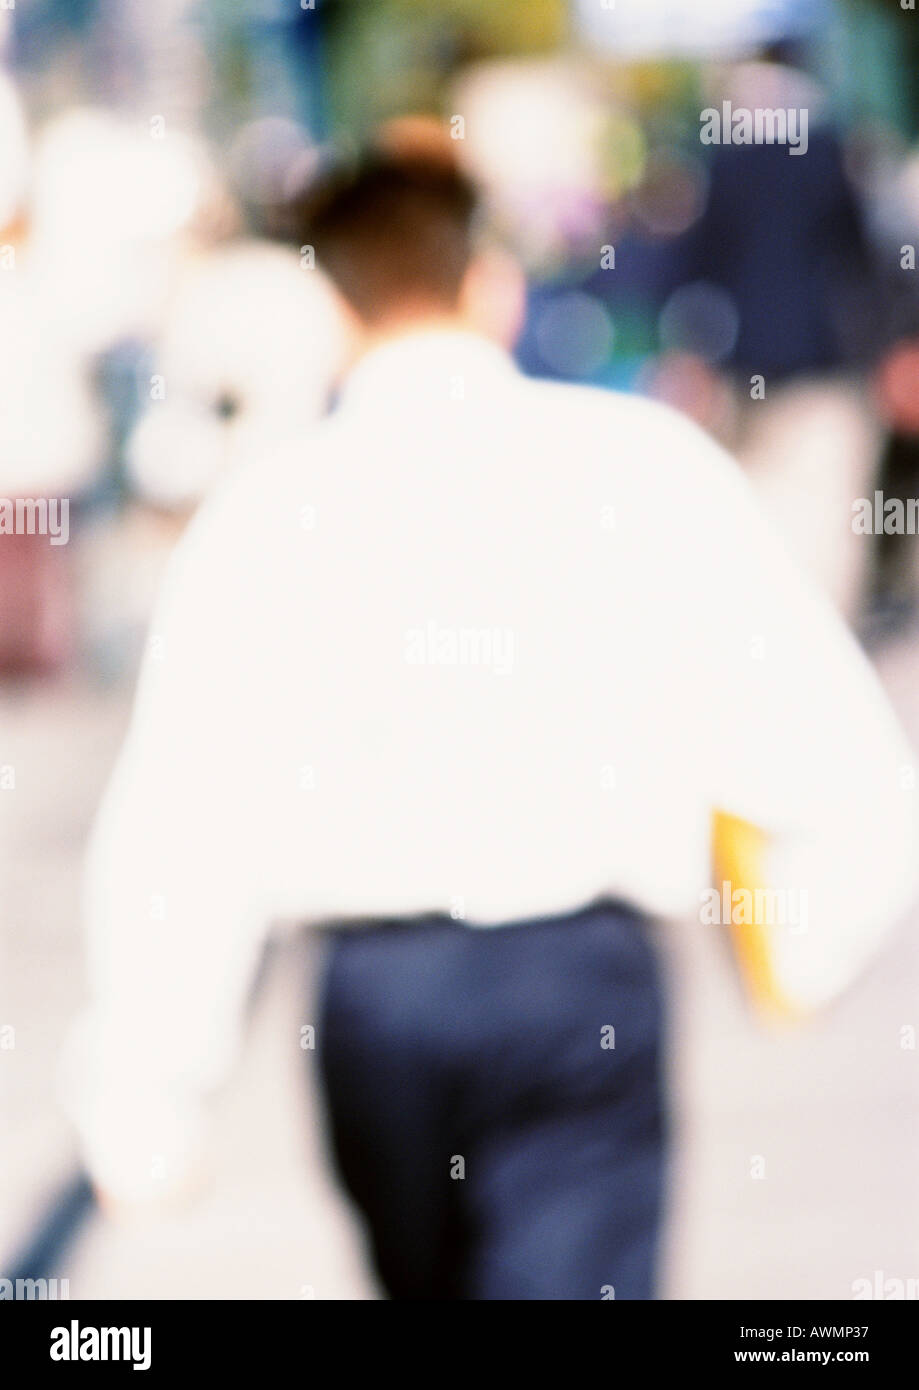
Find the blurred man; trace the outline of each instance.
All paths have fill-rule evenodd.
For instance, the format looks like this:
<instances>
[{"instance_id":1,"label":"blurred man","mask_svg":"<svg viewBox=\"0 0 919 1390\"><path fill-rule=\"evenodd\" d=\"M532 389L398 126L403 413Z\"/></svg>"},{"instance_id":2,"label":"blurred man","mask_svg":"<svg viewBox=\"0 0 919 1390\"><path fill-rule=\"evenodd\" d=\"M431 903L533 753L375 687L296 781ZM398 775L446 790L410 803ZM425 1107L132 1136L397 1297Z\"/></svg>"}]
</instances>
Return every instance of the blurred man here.
<instances>
[{"instance_id":1,"label":"blurred man","mask_svg":"<svg viewBox=\"0 0 919 1390\"><path fill-rule=\"evenodd\" d=\"M114 1202L145 1201L180 1187L200 1154L205 1097L226 1075L238 1047L246 998L269 923L290 917L333 926L316 1041L340 1169L369 1224L378 1271L393 1298L645 1299L654 1296L667 1123L661 1075L662 1005L650 920L695 913L709 885L711 824L718 812L743 880L808 895L807 929L744 937L753 988L777 1006L812 1008L850 981L911 890L912 801L900 782L910 758L873 675L838 620L786 561L731 461L681 416L642 400L523 379L508 356L523 298L514 266L480 241L475 193L440 153L377 156L326 183L313 200L304 236L340 293L352 328L353 361L332 416L311 439L230 480L207 502L182 541L155 619L132 726L98 822L91 855L88 907L93 995L76 1109L90 1171Z\"/></svg>"}]
</instances>

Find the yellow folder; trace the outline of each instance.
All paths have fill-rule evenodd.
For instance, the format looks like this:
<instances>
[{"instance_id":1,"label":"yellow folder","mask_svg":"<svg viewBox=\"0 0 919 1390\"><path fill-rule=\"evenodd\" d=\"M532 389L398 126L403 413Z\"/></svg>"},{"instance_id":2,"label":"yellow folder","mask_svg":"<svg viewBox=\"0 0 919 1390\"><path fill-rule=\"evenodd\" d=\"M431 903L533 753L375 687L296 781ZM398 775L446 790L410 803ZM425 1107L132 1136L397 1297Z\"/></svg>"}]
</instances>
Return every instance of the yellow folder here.
<instances>
[{"instance_id":1,"label":"yellow folder","mask_svg":"<svg viewBox=\"0 0 919 1390\"><path fill-rule=\"evenodd\" d=\"M769 926L759 922L737 923L732 920L729 929L740 972L754 1006L760 1015L776 1022L789 1022L802 1017L802 1012L784 994L778 978ZM745 889L752 893L766 887L765 871L768 836L756 826L727 812L715 811L712 818L712 863L717 882L729 882L734 889Z\"/></svg>"}]
</instances>

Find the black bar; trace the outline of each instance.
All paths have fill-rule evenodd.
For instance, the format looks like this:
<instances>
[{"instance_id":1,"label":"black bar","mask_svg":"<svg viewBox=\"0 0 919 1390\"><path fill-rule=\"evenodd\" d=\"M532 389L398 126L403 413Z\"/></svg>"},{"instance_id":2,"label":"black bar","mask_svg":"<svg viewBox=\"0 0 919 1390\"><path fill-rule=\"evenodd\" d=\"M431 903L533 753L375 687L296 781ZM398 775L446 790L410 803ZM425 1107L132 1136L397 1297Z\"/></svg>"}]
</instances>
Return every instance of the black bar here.
<instances>
[{"instance_id":1,"label":"black bar","mask_svg":"<svg viewBox=\"0 0 919 1390\"><path fill-rule=\"evenodd\" d=\"M34 1369L68 1381L74 1374L133 1375L135 1355L145 1376L202 1370L211 1378L224 1372L238 1380L254 1375L275 1384L286 1371L303 1382L354 1377L357 1362L366 1363L372 1384L409 1374L439 1385L448 1366L454 1377L465 1359L478 1377L487 1372L518 1381L529 1362L546 1377L550 1355L568 1381L605 1369L611 1381L644 1373L650 1384L661 1371L757 1377L764 1368L802 1374L838 1371L870 1375L911 1365L916 1343L916 1302L606 1302L592 1313L540 1314L535 1324L525 1312L443 1313L428 1305L422 1316L354 1302L114 1301L23 1301L0 1308L0 1340L4 1366L16 1366L25 1384ZM122 1359L89 1360L106 1339L101 1328L126 1329L113 1339ZM79 1360L52 1359L52 1346L69 1356L75 1347Z\"/></svg>"}]
</instances>

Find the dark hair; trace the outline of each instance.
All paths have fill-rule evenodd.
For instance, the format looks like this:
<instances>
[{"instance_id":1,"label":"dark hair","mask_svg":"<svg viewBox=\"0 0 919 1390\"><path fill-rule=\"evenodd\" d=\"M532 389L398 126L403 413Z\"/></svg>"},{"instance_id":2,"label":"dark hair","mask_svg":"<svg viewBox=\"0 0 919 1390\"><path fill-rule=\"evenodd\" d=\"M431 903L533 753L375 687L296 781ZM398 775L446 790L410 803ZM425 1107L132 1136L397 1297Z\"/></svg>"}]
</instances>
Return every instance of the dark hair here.
<instances>
[{"instance_id":1,"label":"dark hair","mask_svg":"<svg viewBox=\"0 0 919 1390\"><path fill-rule=\"evenodd\" d=\"M474 251L474 225L478 204L477 192L469 179L447 157L422 153L404 154L373 150L349 168L338 167L320 177L301 202L301 244L312 244L318 262L362 320L369 324L380 323L401 307L430 306L449 311L455 308L462 281Z\"/></svg>"}]
</instances>

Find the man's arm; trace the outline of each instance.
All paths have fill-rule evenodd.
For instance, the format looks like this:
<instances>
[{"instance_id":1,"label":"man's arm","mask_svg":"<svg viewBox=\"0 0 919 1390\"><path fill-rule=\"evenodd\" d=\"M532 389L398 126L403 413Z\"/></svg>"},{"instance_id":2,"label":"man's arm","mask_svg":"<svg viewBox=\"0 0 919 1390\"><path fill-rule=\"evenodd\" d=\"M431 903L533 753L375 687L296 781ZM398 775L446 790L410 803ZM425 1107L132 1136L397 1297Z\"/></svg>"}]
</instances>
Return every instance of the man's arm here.
<instances>
[{"instance_id":1,"label":"man's arm","mask_svg":"<svg viewBox=\"0 0 919 1390\"><path fill-rule=\"evenodd\" d=\"M244 1009L265 930L258 783L258 737L266 717L257 704L260 657L250 636L258 627L259 588L245 561L254 519L219 500L206 506L184 536L172 561L151 628L130 729L93 830L87 866L85 911L88 934L91 1004L71 1051L68 1089L87 1164L96 1182L116 1202L136 1202L166 1196L185 1184L202 1157L204 1097L225 1077L236 1050Z\"/></svg>"},{"instance_id":2,"label":"man's arm","mask_svg":"<svg viewBox=\"0 0 919 1390\"><path fill-rule=\"evenodd\" d=\"M761 1001L788 1012L806 1011L830 999L850 983L909 902L916 885L916 819L913 756L870 664L834 609L797 568L762 515L740 470L696 429L677 453L683 473L680 499L684 573L694 575L702 616L699 635L709 714L706 754L709 793L716 831L716 888L722 890L725 872L733 889L768 890L752 907L757 921L743 922L750 900L733 902L733 932L748 979Z\"/></svg>"}]
</instances>

